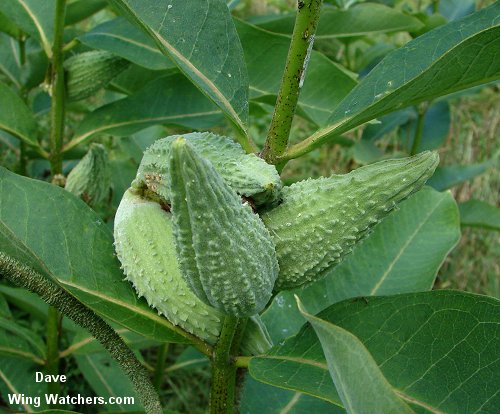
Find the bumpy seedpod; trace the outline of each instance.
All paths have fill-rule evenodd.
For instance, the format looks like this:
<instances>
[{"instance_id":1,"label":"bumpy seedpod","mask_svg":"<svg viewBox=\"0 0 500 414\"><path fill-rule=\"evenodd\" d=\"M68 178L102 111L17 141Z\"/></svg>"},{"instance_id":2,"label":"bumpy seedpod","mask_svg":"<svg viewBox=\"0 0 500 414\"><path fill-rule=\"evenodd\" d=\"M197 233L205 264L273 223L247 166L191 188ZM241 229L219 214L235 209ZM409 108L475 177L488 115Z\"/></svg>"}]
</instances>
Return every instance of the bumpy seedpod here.
<instances>
[{"instance_id":1,"label":"bumpy seedpod","mask_svg":"<svg viewBox=\"0 0 500 414\"><path fill-rule=\"evenodd\" d=\"M130 62L111 53L106 51L90 51L72 56L64 62L64 66L66 73L67 98L72 101L80 100L95 94L98 90L107 86L111 80L119 74L129 66Z\"/></svg>"},{"instance_id":2,"label":"bumpy seedpod","mask_svg":"<svg viewBox=\"0 0 500 414\"><path fill-rule=\"evenodd\" d=\"M100 144L93 143L87 153L73 169L68 176L66 182L65 189L70 192L83 199L88 204L93 207L104 201L109 194L111 183L108 155L106 149Z\"/></svg>"},{"instance_id":3,"label":"bumpy seedpod","mask_svg":"<svg viewBox=\"0 0 500 414\"><path fill-rule=\"evenodd\" d=\"M220 333L224 316L221 312L199 300L187 285L180 273L175 250L171 214L163 209L160 204L145 198L130 188L125 193L118 208L114 224L115 248L127 279L132 282L139 296L143 296L151 306L155 308L171 322L187 331L211 344L215 343ZM272 345L266 330L258 316L249 319L242 343L242 352L253 355L267 351Z\"/></svg>"},{"instance_id":4,"label":"bumpy seedpod","mask_svg":"<svg viewBox=\"0 0 500 414\"><path fill-rule=\"evenodd\" d=\"M273 243L268 231L258 216L220 176L210 162L199 155L184 138L180 137L171 144L169 169L171 190L171 202L175 239L181 271L184 278L193 291L202 301L215 307L226 314L241 317L246 317L260 312L269 301L278 272L278 267Z\"/></svg>"},{"instance_id":5,"label":"bumpy seedpod","mask_svg":"<svg viewBox=\"0 0 500 414\"><path fill-rule=\"evenodd\" d=\"M238 194L252 199L256 205L273 204L278 198L282 186L280 178L276 168L254 154L246 154L242 147L229 138L207 132L201 133L196 132L182 135L199 155L209 160L217 171L230 187L234 189ZM180 135L175 135L158 140L146 150L132 186L139 188L145 186L161 197L168 204L171 198L171 192L169 180L169 157L171 144Z\"/></svg>"},{"instance_id":6,"label":"bumpy seedpod","mask_svg":"<svg viewBox=\"0 0 500 414\"><path fill-rule=\"evenodd\" d=\"M433 173L439 161L437 153L424 152L413 157L383 161L359 168L345 175L334 175L328 178L312 179L300 182L284 188L282 192L283 202L277 207L263 214L262 218L273 238L280 267L280 271L275 287L276 291L294 288L319 279L347 255L358 241L367 235L372 227L383 219L398 203L423 186L425 182Z\"/></svg>"}]
</instances>

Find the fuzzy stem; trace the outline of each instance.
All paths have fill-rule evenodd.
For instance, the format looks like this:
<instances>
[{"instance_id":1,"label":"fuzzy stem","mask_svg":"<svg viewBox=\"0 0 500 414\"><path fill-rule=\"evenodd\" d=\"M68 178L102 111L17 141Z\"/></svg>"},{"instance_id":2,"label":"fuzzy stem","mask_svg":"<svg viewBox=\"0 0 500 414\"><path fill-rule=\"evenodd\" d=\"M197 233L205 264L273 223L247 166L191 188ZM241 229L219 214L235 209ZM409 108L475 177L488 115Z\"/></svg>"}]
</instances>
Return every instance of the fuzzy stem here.
<instances>
[{"instance_id":1,"label":"fuzzy stem","mask_svg":"<svg viewBox=\"0 0 500 414\"><path fill-rule=\"evenodd\" d=\"M236 368L231 357L231 350L233 346L233 342L239 321L238 317L226 316L224 321L219 339L215 347L212 365L212 379L210 399L210 414L231 414L233 411L235 390L236 374Z\"/></svg>"},{"instance_id":2,"label":"fuzzy stem","mask_svg":"<svg viewBox=\"0 0 500 414\"><path fill-rule=\"evenodd\" d=\"M107 349L110 354L120 365L131 381L144 407L146 414L160 414L162 411L158 395L149 378L148 373L122 339L105 321L67 292L37 272L14 259L0 252L0 274L16 285L27 289L37 294L47 303L57 309L79 325L87 330Z\"/></svg>"},{"instance_id":3,"label":"fuzzy stem","mask_svg":"<svg viewBox=\"0 0 500 414\"><path fill-rule=\"evenodd\" d=\"M315 33L321 10L322 0L298 0L298 9L284 73L279 91L273 116L262 155L267 162L275 164L278 157L283 154L288 144L288 140L295 111L313 44Z\"/></svg>"},{"instance_id":4,"label":"fuzzy stem","mask_svg":"<svg viewBox=\"0 0 500 414\"><path fill-rule=\"evenodd\" d=\"M169 343L165 343L158 347L157 361L154 374L153 383L154 386L157 391L160 390L162 384L166 361L166 357L168 352L169 347Z\"/></svg>"},{"instance_id":5,"label":"fuzzy stem","mask_svg":"<svg viewBox=\"0 0 500 414\"><path fill-rule=\"evenodd\" d=\"M61 152L63 140L65 104L64 100L65 96L65 90L63 60L63 54L62 49L66 4L66 0L56 0L56 10L54 28L54 41L52 49L51 76L51 95L52 99L50 119L51 121L50 144L50 155L51 171L53 176L62 172L62 157Z\"/></svg>"},{"instance_id":6,"label":"fuzzy stem","mask_svg":"<svg viewBox=\"0 0 500 414\"><path fill-rule=\"evenodd\" d=\"M415 155L418 151L421 144L422 137L425 118L426 113L428 108L428 104L421 104L417 109L417 122L413 142L411 150L409 155Z\"/></svg>"}]
</instances>

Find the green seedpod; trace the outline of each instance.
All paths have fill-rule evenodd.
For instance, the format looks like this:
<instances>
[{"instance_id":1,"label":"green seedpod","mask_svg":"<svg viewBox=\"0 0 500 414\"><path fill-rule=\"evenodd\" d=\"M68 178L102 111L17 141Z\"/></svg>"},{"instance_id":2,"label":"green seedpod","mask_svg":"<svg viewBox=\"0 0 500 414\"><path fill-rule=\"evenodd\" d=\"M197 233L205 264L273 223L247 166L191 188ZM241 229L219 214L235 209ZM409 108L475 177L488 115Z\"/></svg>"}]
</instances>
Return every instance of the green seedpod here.
<instances>
[{"instance_id":1,"label":"green seedpod","mask_svg":"<svg viewBox=\"0 0 500 414\"><path fill-rule=\"evenodd\" d=\"M107 152L103 145L95 143L90 146L90 148L88 152L73 169L68 175L65 186L66 190L81 198L89 205L94 207L104 201L109 195L111 183L111 178L109 166L109 161Z\"/></svg>"},{"instance_id":2,"label":"green seedpod","mask_svg":"<svg viewBox=\"0 0 500 414\"><path fill-rule=\"evenodd\" d=\"M282 186L280 178L276 168L254 154L247 154L239 144L227 137L207 132L196 132L182 135L196 151L199 155L209 160L217 171L223 178L238 194L252 199L256 205L272 204L277 201ZM135 187L146 187L163 198L166 203L170 203L169 161L171 143L181 135L175 135L160 139L146 150L138 170L137 176L133 183Z\"/></svg>"},{"instance_id":3,"label":"green seedpod","mask_svg":"<svg viewBox=\"0 0 500 414\"><path fill-rule=\"evenodd\" d=\"M226 314L241 317L251 316L261 311L270 299L278 271L278 266L271 236L260 219L247 202L242 203L240 196L226 183L209 161L198 154L184 137L179 137L171 144L169 169L171 189L171 203L175 241L182 275L195 294L204 302L220 310Z\"/></svg>"},{"instance_id":4,"label":"green seedpod","mask_svg":"<svg viewBox=\"0 0 500 414\"><path fill-rule=\"evenodd\" d=\"M163 209L160 204L145 198L132 189L128 189L125 193L118 208L114 225L115 249L127 279L133 284L139 296L144 297L148 303L175 325L211 344L216 342L221 330L224 316L221 312L198 299L181 276L175 250L171 214ZM253 355L267 351L272 345L259 316L250 318L243 338L241 347L244 354Z\"/></svg>"},{"instance_id":5,"label":"green seedpod","mask_svg":"<svg viewBox=\"0 0 500 414\"><path fill-rule=\"evenodd\" d=\"M64 62L64 66L66 74L66 84L67 98L71 101L81 100L91 96L101 89L107 86L111 80L119 74L129 66L130 62L107 51L90 51L75 55L69 58Z\"/></svg>"},{"instance_id":6,"label":"green seedpod","mask_svg":"<svg viewBox=\"0 0 500 414\"><path fill-rule=\"evenodd\" d=\"M345 175L334 175L328 178L309 179L284 188L282 192L283 202L277 207L263 214L262 219L269 230L275 243L280 271L275 287L276 291L294 288L320 279L346 256L361 239L368 235L371 228L382 220L397 204L422 187L426 181L433 173L439 161L438 155L427 151L416 156L400 159L386 160L359 168Z\"/></svg>"}]
</instances>

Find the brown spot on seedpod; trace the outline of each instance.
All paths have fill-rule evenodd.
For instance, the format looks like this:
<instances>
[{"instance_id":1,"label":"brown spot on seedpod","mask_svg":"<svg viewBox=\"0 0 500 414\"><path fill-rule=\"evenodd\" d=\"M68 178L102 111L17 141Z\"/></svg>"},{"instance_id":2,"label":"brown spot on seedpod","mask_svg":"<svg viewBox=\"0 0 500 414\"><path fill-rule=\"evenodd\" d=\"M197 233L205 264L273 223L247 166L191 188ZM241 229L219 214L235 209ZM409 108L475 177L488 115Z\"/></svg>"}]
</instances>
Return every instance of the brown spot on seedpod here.
<instances>
[{"instance_id":1,"label":"brown spot on seedpod","mask_svg":"<svg viewBox=\"0 0 500 414\"><path fill-rule=\"evenodd\" d=\"M257 213L257 210L254 202L253 199L243 196L241 197L243 205L245 202L249 204L252 209L253 212L256 213Z\"/></svg>"}]
</instances>

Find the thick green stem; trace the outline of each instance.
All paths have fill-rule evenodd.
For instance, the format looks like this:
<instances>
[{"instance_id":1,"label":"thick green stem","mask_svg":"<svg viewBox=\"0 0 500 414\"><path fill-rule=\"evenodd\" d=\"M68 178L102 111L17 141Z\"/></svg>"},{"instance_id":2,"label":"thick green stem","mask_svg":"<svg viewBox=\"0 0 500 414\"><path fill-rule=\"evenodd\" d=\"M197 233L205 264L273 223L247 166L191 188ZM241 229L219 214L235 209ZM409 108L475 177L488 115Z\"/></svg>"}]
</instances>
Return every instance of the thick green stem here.
<instances>
[{"instance_id":1,"label":"thick green stem","mask_svg":"<svg viewBox=\"0 0 500 414\"><path fill-rule=\"evenodd\" d=\"M63 53L62 49L63 43L63 36L66 4L66 0L56 0L56 10L54 26L54 40L52 50L51 75L51 99L52 97L50 120L51 118L50 147L50 159L52 176L53 175L62 173L62 157L61 152L63 140L64 126L65 102L64 103L65 92L63 58Z\"/></svg>"},{"instance_id":2,"label":"thick green stem","mask_svg":"<svg viewBox=\"0 0 500 414\"><path fill-rule=\"evenodd\" d=\"M58 310L50 305L48 312L46 331L46 345L47 349L46 362L46 373L50 375L59 375L59 337L60 339L59 324L60 316ZM52 382L48 384L48 393L58 394L60 391L60 382ZM57 407L58 405L51 405L51 409Z\"/></svg>"},{"instance_id":3,"label":"thick green stem","mask_svg":"<svg viewBox=\"0 0 500 414\"><path fill-rule=\"evenodd\" d=\"M231 352L234 347L233 341L240 321L237 317L227 316L224 321L219 339L214 349L214 354L212 362L212 379L210 399L210 414L233 414L235 390L236 376L236 367L232 358Z\"/></svg>"},{"instance_id":4,"label":"thick green stem","mask_svg":"<svg viewBox=\"0 0 500 414\"><path fill-rule=\"evenodd\" d=\"M409 155L415 155L418 151L421 144L422 137L425 118L426 113L429 106L425 103L416 108L418 114L416 127L412 147Z\"/></svg>"},{"instance_id":5,"label":"thick green stem","mask_svg":"<svg viewBox=\"0 0 500 414\"><path fill-rule=\"evenodd\" d=\"M168 353L169 343L165 343L158 347L157 360L153 380L153 384L156 390L160 390L163 381L164 371L165 371L166 357Z\"/></svg>"},{"instance_id":6,"label":"thick green stem","mask_svg":"<svg viewBox=\"0 0 500 414\"><path fill-rule=\"evenodd\" d=\"M314 40L316 29L320 14L322 0L305 0L298 2L298 9L285 69L277 99L275 109L262 155L267 162L274 163L286 149L293 119L299 96L300 90L302 86Z\"/></svg>"},{"instance_id":7,"label":"thick green stem","mask_svg":"<svg viewBox=\"0 0 500 414\"><path fill-rule=\"evenodd\" d=\"M135 355L116 332L101 318L71 295L39 273L8 256L0 251L0 274L16 285L27 289L37 294L47 303L57 309L80 326L87 330L107 349L110 354L120 365L131 381L142 403L147 414L160 414L162 411L158 395L151 382L147 371L137 359Z\"/></svg>"}]
</instances>

